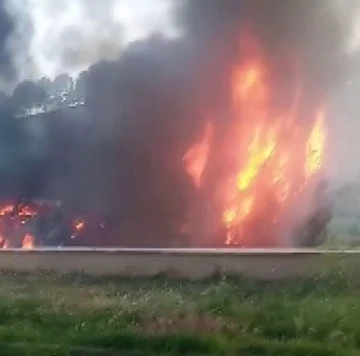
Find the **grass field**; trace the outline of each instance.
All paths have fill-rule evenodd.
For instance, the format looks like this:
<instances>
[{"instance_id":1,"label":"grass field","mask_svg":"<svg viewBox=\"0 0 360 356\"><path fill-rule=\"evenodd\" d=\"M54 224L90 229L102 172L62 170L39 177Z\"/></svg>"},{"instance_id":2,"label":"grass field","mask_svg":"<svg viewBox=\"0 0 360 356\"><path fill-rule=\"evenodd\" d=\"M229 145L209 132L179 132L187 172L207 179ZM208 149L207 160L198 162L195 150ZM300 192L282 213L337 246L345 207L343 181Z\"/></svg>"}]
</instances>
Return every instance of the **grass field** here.
<instances>
[{"instance_id":1,"label":"grass field","mask_svg":"<svg viewBox=\"0 0 360 356\"><path fill-rule=\"evenodd\" d=\"M309 279L273 283L269 284L220 276L207 281L195 282L171 282L161 277L151 280L132 280L96 279L79 275L69 276L57 276L53 274L18 275L2 272L0 287L0 355L31 355L38 356L47 355L56 356L61 355L88 356L127 355L140 356L187 355L298 356L315 355L360 356L360 286L352 274L342 269Z\"/></svg>"}]
</instances>

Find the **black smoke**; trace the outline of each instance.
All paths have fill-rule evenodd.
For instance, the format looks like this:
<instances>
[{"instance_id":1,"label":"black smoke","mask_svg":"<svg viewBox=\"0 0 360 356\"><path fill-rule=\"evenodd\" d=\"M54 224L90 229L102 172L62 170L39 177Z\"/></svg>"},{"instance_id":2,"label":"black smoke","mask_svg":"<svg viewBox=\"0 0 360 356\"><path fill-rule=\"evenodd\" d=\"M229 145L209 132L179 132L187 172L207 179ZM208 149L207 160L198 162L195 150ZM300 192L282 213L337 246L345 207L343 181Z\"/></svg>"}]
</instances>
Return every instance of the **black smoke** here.
<instances>
[{"instance_id":1,"label":"black smoke","mask_svg":"<svg viewBox=\"0 0 360 356\"><path fill-rule=\"evenodd\" d=\"M231 118L229 107L229 72L232 64L246 54L239 52L239 39L243 28L251 28L259 38L276 81L279 85L292 86L294 67L300 70L306 84L306 100L326 97L326 90L344 80L349 66L343 50L347 28L333 16L326 1L252 0L190 0L178 9L178 20L184 29L185 37L173 41L156 34L146 40L132 44L117 61L96 63L81 75L81 86L84 90L85 107L61 110L33 118L46 132L46 159L41 160L36 169L26 169L22 182L28 196L46 196L66 201L67 205L78 211L87 211L114 218L119 224L117 244L146 245L167 245L171 239L185 239L179 232L194 201L201 201L199 194L184 169L182 158L189 147L200 138L209 112L213 113L216 140L219 145L214 145L210 167L210 177L216 177L222 162L216 153L228 129ZM213 178L208 183L208 191L212 190L215 183Z\"/></svg>"},{"instance_id":2,"label":"black smoke","mask_svg":"<svg viewBox=\"0 0 360 356\"><path fill-rule=\"evenodd\" d=\"M352 30L353 24L350 17L342 20L333 8L331 1L317 1L305 0L299 1L273 0L269 1L263 0L227 0L223 1L215 0L195 0L188 1L186 6L180 9L179 14L180 21L184 23L189 37L198 43L204 49L204 53L217 56L220 50L223 57L227 55L233 60L236 56L233 52L239 45L239 36L242 28L248 27L257 35L270 60L273 61L278 70L283 70L287 60L292 60L301 68L307 79L323 89L330 85L335 85L345 78L349 67L349 59L345 54L345 45Z\"/></svg>"}]
</instances>

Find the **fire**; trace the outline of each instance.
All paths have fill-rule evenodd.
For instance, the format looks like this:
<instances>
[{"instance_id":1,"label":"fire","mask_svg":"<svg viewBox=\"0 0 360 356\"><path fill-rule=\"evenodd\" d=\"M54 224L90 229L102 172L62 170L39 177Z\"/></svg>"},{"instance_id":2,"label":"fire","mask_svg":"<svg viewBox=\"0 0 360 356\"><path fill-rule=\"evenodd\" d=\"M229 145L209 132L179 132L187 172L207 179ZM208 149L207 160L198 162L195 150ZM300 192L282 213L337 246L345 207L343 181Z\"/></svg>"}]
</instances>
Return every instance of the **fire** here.
<instances>
[{"instance_id":1,"label":"fire","mask_svg":"<svg viewBox=\"0 0 360 356\"><path fill-rule=\"evenodd\" d=\"M308 177L309 177L321 168L322 163L323 159L325 138L324 127L324 115L321 111L318 115L316 122L312 130L309 138L307 142L306 169L306 173Z\"/></svg>"},{"instance_id":2,"label":"fire","mask_svg":"<svg viewBox=\"0 0 360 356\"><path fill-rule=\"evenodd\" d=\"M299 99L301 90L297 84L293 103L288 103L288 107L280 109L273 107L272 90L268 77L268 68L259 50L249 58L235 65L229 82L231 89L232 126L228 136L224 139L225 155L223 159L230 162L230 168L225 180L220 178L216 188L219 193L212 203L219 211L220 224L226 228L227 234L224 240L225 244L248 246L259 244L266 246L280 244L280 241L273 241L276 229L281 221L286 220L287 211L301 193L302 188L310 182L323 165L326 136L325 129L325 114L323 110L314 109L310 117L299 118ZM184 157L185 169L198 188L202 189L203 174L209 160L213 128L208 122L204 136L200 142L191 147Z\"/></svg>"},{"instance_id":3,"label":"fire","mask_svg":"<svg viewBox=\"0 0 360 356\"><path fill-rule=\"evenodd\" d=\"M25 206L21 205L17 207L15 204L7 204L2 207L0 207L0 218L11 214L15 214L20 217L20 218L25 219L36 216L37 212L29 206Z\"/></svg>"},{"instance_id":4,"label":"fire","mask_svg":"<svg viewBox=\"0 0 360 356\"><path fill-rule=\"evenodd\" d=\"M270 159L276 148L276 139L273 134L271 128L268 133L265 126L259 126L255 128L254 135L250 144L249 151L249 157L247 162L245 166L239 173L237 177L237 186L238 190L242 191L246 191L251 185L253 181L257 175L262 166Z\"/></svg>"},{"instance_id":5,"label":"fire","mask_svg":"<svg viewBox=\"0 0 360 356\"><path fill-rule=\"evenodd\" d=\"M50 201L38 200L28 204L19 204L9 203L0 205L0 249L16 248L31 249L41 246L46 246L47 240L52 247L54 243L60 242L51 240L52 236L66 226L66 231L70 232L69 236L63 236L64 239L71 238L75 239L83 234L88 225L88 221L81 218L58 221L58 212L59 203ZM100 225L103 230L107 227L106 223L102 222Z\"/></svg>"},{"instance_id":6,"label":"fire","mask_svg":"<svg viewBox=\"0 0 360 356\"><path fill-rule=\"evenodd\" d=\"M5 205L6 206L0 208L0 216L2 217L13 212L14 208L14 205L12 204L9 204Z\"/></svg>"},{"instance_id":7,"label":"fire","mask_svg":"<svg viewBox=\"0 0 360 356\"><path fill-rule=\"evenodd\" d=\"M71 239L76 239L84 230L86 226L86 222L84 220L76 219L75 219L72 224L73 226L73 234L71 235Z\"/></svg>"},{"instance_id":8,"label":"fire","mask_svg":"<svg viewBox=\"0 0 360 356\"><path fill-rule=\"evenodd\" d=\"M83 221L75 221L74 227L77 232L78 232L84 229L85 225L85 222Z\"/></svg>"},{"instance_id":9,"label":"fire","mask_svg":"<svg viewBox=\"0 0 360 356\"><path fill-rule=\"evenodd\" d=\"M207 122L202 140L188 151L183 158L184 164L185 162L187 172L193 180L197 187L200 187L202 178L203 172L205 168L210 148L210 145L213 133L213 128L211 124Z\"/></svg>"},{"instance_id":10,"label":"fire","mask_svg":"<svg viewBox=\"0 0 360 356\"><path fill-rule=\"evenodd\" d=\"M33 249L35 246L35 240L33 236L29 234L26 234L23 239L22 244L22 248L25 249Z\"/></svg>"},{"instance_id":11,"label":"fire","mask_svg":"<svg viewBox=\"0 0 360 356\"><path fill-rule=\"evenodd\" d=\"M26 225L28 221L37 216L38 212L36 209L30 206L21 204L18 205L11 203L0 206L0 248L6 249L12 247L20 247L24 249L33 249L35 246L35 238L30 232L26 232L27 228ZM14 241L16 245L12 245Z\"/></svg>"}]
</instances>

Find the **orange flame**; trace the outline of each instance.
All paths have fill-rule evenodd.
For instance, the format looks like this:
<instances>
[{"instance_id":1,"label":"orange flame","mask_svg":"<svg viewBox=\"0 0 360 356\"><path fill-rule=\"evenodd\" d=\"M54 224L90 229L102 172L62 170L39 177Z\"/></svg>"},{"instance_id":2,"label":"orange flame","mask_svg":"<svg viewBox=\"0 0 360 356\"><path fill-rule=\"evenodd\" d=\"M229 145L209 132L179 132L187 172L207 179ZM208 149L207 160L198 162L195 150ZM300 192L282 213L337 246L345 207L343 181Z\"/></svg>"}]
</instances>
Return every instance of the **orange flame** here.
<instances>
[{"instance_id":1,"label":"orange flame","mask_svg":"<svg viewBox=\"0 0 360 356\"><path fill-rule=\"evenodd\" d=\"M295 104L289 104L288 110L277 117L273 112L270 86L267 80L267 70L260 53L249 60L243 62L233 68L231 80L232 105L234 121L230 136L226 140L235 154L235 161L233 169L225 181L219 183L221 194L220 205L222 210L221 219L228 232L225 244L251 245L252 236L247 236L247 224L261 224L260 220L265 217L274 226L278 224L281 217L295 196L300 194L301 190L322 167L323 163L326 136L324 123L325 115L323 111L314 112L311 121L315 124L308 130L305 125L297 122L300 91L297 85ZM197 187L201 189L201 178L207 163L211 144L210 126L206 126L207 133L201 141L189 150L184 157L185 167ZM269 240L263 244L272 244Z\"/></svg>"},{"instance_id":2,"label":"orange flame","mask_svg":"<svg viewBox=\"0 0 360 356\"><path fill-rule=\"evenodd\" d=\"M73 234L71 235L71 239L76 239L83 230L85 229L86 225L86 221L82 220L74 220L73 223Z\"/></svg>"},{"instance_id":3,"label":"orange flame","mask_svg":"<svg viewBox=\"0 0 360 356\"><path fill-rule=\"evenodd\" d=\"M195 145L187 152L183 158L183 162L185 163L186 169L188 173L193 180L196 186L200 187L202 176L206 165L207 159L209 153L211 141L213 133L213 128L211 124L207 122L202 140L199 143Z\"/></svg>"},{"instance_id":4,"label":"orange flame","mask_svg":"<svg viewBox=\"0 0 360 356\"><path fill-rule=\"evenodd\" d=\"M11 237L7 236L8 230L15 230L19 228L19 224L24 225L27 220L37 215L37 211L31 207L23 205L15 206L15 204L6 204L0 208L0 230L2 231L2 235L0 237L0 248L6 249L11 246ZM21 244L23 249L31 249L35 247L35 238L30 234L25 234ZM13 214L14 214L11 219L6 221L5 219L9 218ZM6 226L9 222L11 226Z\"/></svg>"},{"instance_id":5,"label":"orange flame","mask_svg":"<svg viewBox=\"0 0 360 356\"><path fill-rule=\"evenodd\" d=\"M10 204L9 204L1 208L0 209L0 216L2 217L10 213L14 210L14 205Z\"/></svg>"},{"instance_id":6,"label":"orange flame","mask_svg":"<svg viewBox=\"0 0 360 356\"><path fill-rule=\"evenodd\" d=\"M22 248L25 249L33 249L35 246L35 240L33 236L29 234L26 234L23 239L22 244Z\"/></svg>"},{"instance_id":7,"label":"orange flame","mask_svg":"<svg viewBox=\"0 0 360 356\"><path fill-rule=\"evenodd\" d=\"M85 222L83 221L76 221L74 225L76 231L80 231L84 229L85 227Z\"/></svg>"}]
</instances>

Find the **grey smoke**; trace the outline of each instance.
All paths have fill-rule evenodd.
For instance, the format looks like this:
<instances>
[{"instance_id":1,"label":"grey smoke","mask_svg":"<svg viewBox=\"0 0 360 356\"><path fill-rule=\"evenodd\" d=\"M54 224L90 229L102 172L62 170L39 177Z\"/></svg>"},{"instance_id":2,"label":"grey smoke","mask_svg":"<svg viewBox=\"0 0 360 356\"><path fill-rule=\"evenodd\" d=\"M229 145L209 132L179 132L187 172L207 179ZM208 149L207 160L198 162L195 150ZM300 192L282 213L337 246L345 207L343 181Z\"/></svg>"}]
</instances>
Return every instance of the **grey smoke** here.
<instances>
[{"instance_id":1,"label":"grey smoke","mask_svg":"<svg viewBox=\"0 0 360 356\"><path fill-rule=\"evenodd\" d=\"M89 70L88 90L89 106L78 123L91 122L95 138L90 133L86 135L87 142L74 159L72 168L60 166L58 156L67 163L79 149L73 151L64 143L72 130L64 131L64 117L57 118L59 123L49 141L54 143L57 136L60 144L54 145L56 169L51 183L59 182L59 172L66 176L64 186L71 196L79 190L79 201L90 200L89 206L98 206L98 200L111 198L115 208L143 222L135 225L143 227L151 223L175 233L183 221L183 215L194 196L201 202L184 171L181 158L189 145L196 141L208 110L215 112L217 139L221 142L227 114L226 92L228 85L225 65L234 60L232 46L238 40L239 26L250 16L273 61L272 67L284 76L282 62L276 62L276 55L296 45L305 53L304 65L306 74L315 80L308 86L307 97L312 100L312 84L320 84L320 93L330 82L346 79L349 55L357 54L356 25L356 6L350 11L345 8L351 1L342 0L343 7L336 8L334 0L189 0L177 15L185 37L175 42L155 38L145 40L152 32L160 32L171 38L181 34L172 15L178 0L6 0L6 15L13 19L6 38L7 62L13 65L17 80L47 76L51 78L62 72L75 74L101 59L117 57L124 52L124 57L113 63L98 63ZM212 191L222 167L215 145L208 177L208 191ZM109 131L114 135L114 152L107 154L110 138ZM127 45L142 39L137 45ZM164 228L164 221L169 222L169 226ZM106 132L99 139L99 132Z\"/></svg>"},{"instance_id":2,"label":"grey smoke","mask_svg":"<svg viewBox=\"0 0 360 356\"><path fill-rule=\"evenodd\" d=\"M65 0L59 1L37 0L4 0L6 15L11 19L12 31L7 38L7 53L17 71L18 80L27 79L37 79L43 76L52 78L58 74L65 72L75 75L101 59L113 59L119 56L128 43L146 37L154 31L160 32L168 36L177 36L177 31L172 22L172 2L168 0L159 0L146 4L141 0ZM1 21L1 26L5 22Z\"/></svg>"},{"instance_id":3,"label":"grey smoke","mask_svg":"<svg viewBox=\"0 0 360 356\"><path fill-rule=\"evenodd\" d=\"M65 0L59 1L37 0L5 0L1 2L0 15L0 63L2 77L5 73L8 79L16 73L18 80L27 79L36 79L43 76L53 77L63 72L67 72L75 75L101 59L113 59L119 56L128 44L148 36L153 32L160 32L170 37L179 36L180 31L173 16L179 4L186 4L186 0L158 0L154 1L134 0ZM304 13L308 14L309 22L314 20L313 14L319 18L319 28L301 28L311 44L311 38L315 34L313 43L319 47L318 56L322 59L321 48L332 43L327 38L326 42L318 42L326 37L315 37L321 25L333 41L338 41L339 32L333 20L336 16L340 25L346 33L344 46L351 54L358 50L360 42L360 7L355 0L338 1L334 0L312 1L304 0L284 6L282 0L253 2L255 7L264 8L269 15L264 17L265 12L257 12L258 20L263 21L263 28L270 35L281 35L285 41L289 33L280 29L286 28L294 21L294 29L304 18ZM238 24L239 12L248 15L247 10L242 11L250 2L246 0L227 1L225 5L219 0L200 1L194 0L192 4L181 7L186 10L184 29L195 28L195 36L199 36L199 30L212 33L214 40L221 38L216 31L232 31L231 26ZM272 23L269 18L275 19Z\"/></svg>"},{"instance_id":4,"label":"grey smoke","mask_svg":"<svg viewBox=\"0 0 360 356\"><path fill-rule=\"evenodd\" d=\"M15 69L13 65L11 55L7 48L7 42L9 37L14 29L14 25L10 15L5 7L5 3L0 1L0 77L3 82L7 82L12 80L15 75Z\"/></svg>"}]
</instances>

